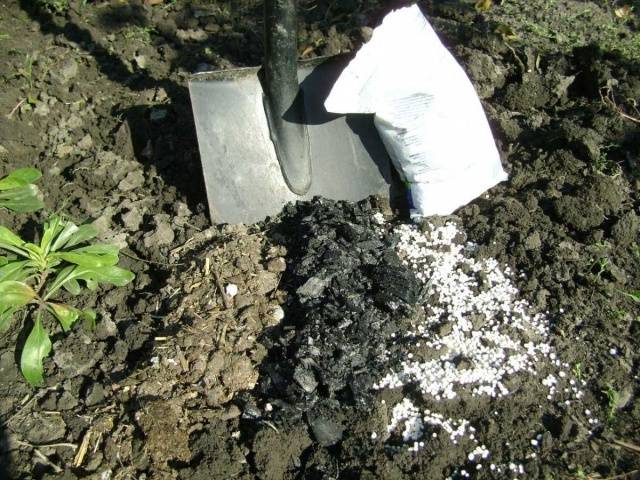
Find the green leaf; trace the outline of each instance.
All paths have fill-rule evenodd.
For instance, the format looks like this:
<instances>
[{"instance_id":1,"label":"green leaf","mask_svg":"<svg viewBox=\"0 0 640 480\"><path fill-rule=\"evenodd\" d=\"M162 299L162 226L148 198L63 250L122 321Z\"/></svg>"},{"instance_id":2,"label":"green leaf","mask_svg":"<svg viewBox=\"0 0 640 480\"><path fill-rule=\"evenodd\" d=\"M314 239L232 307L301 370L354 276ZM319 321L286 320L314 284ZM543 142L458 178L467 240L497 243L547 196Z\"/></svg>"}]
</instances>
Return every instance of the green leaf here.
<instances>
[{"instance_id":1,"label":"green leaf","mask_svg":"<svg viewBox=\"0 0 640 480\"><path fill-rule=\"evenodd\" d=\"M93 270L88 270L85 272L81 272L77 279L87 281L92 280L98 283L105 283L112 284L116 286L124 286L130 283L135 277L133 273L125 269L115 266L106 266L108 267L103 267Z\"/></svg>"},{"instance_id":2,"label":"green leaf","mask_svg":"<svg viewBox=\"0 0 640 480\"><path fill-rule=\"evenodd\" d=\"M32 243L27 242L23 244L22 248L30 254L32 254L28 256L33 257L31 256L42 257L43 255L43 251L40 246Z\"/></svg>"},{"instance_id":3,"label":"green leaf","mask_svg":"<svg viewBox=\"0 0 640 480\"><path fill-rule=\"evenodd\" d=\"M10 307L0 311L0 333L3 333L8 330L14 317L13 316L18 309L17 307Z\"/></svg>"},{"instance_id":4,"label":"green leaf","mask_svg":"<svg viewBox=\"0 0 640 480\"><path fill-rule=\"evenodd\" d=\"M4 207L19 213L24 213L36 211L44 207L44 202L39 198L40 192L37 186L33 185L27 185L22 187L0 192L0 206Z\"/></svg>"},{"instance_id":5,"label":"green leaf","mask_svg":"<svg viewBox=\"0 0 640 480\"><path fill-rule=\"evenodd\" d=\"M45 296L45 301L49 298L60 288L64 286L69 292L75 294L79 294L80 292L79 284L77 290L73 289L73 291L69 290L66 286L72 282L75 281L72 275L74 271L77 267L72 265L66 267L59 271L56 277L52 283L48 286L47 293Z\"/></svg>"},{"instance_id":6,"label":"green leaf","mask_svg":"<svg viewBox=\"0 0 640 480\"><path fill-rule=\"evenodd\" d=\"M19 307L29 304L36 296L36 294L30 286L22 282L14 281L4 281L0 283L0 309L5 309L11 307Z\"/></svg>"},{"instance_id":7,"label":"green leaf","mask_svg":"<svg viewBox=\"0 0 640 480\"><path fill-rule=\"evenodd\" d=\"M64 223L59 216L53 216L49 221L45 223L43 234L42 238L40 242L40 247L44 254L44 255L48 254L53 240L56 236L62 232L64 228Z\"/></svg>"},{"instance_id":8,"label":"green leaf","mask_svg":"<svg viewBox=\"0 0 640 480\"><path fill-rule=\"evenodd\" d=\"M10 209L17 212L29 212L37 210L45 206L40 198L40 192L38 187L32 183L40 178L42 174L36 169L26 168L24 169L18 169L0 181L0 206Z\"/></svg>"},{"instance_id":9,"label":"green leaf","mask_svg":"<svg viewBox=\"0 0 640 480\"><path fill-rule=\"evenodd\" d=\"M29 262L27 259L23 261L14 261L4 265L0 267L0 282L5 281L11 280L16 281L25 281L31 275L34 273L34 269L27 266Z\"/></svg>"},{"instance_id":10,"label":"green leaf","mask_svg":"<svg viewBox=\"0 0 640 480\"><path fill-rule=\"evenodd\" d=\"M64 224L64 228L57 237L51 247L51 251L57 251L63 248L69 248L83 242L95 237L98 233L96 227L90 224L77 226L72 222L68 221Z\"/></svg>"},{"instance_id":11,"label":"green leaf","mask_svg":"<svg viewBox=\"0 0 640 480\"><path fill-rule=\"evenodd\" d=\"M475 7L476 11L479 12L484 12L490 10L490 9L492 5L492 0L480 0L476 2Z\"/></svg>"},{"instance_id":12,"label":"green leaf","mask_svg":"<svg viewBox=\"0 0 640 480\"><path fill-rule=\"evenodd\" d=\"M64 331L67 332L78 319L82 312L76 308L68 305L52 303L47 303L48 308L51 313L55 316L60 323Z\"/></svg>"},{"instance_id":13,"label":"green leaf","mask_svg":"<svg viewBox=\"0 0 640 480\"><path fill-rule=\"evenodd\" d=\"M637 303L640 303L640 291L635 291L631 292L622 292L623 294Z\"/></svg>"},{"instance_id":14,"label":"green leaf","mask_svg":"<svg viewBox=\"0 0 640 480\"><path fill-rule=\"evenodd\" d=\"M6 256L0 256L0 266L4 266L8 264L9 262L9 258Z\"/></svg>"},{"instance_id":15,"label":"green leaf","mask_svg":"<svg viewBox=\"0 0 640 480\"><path fill-rule=\"evenodd\" d=\"M84 281L89 289L95 289L99 283L103 283L112 284L116 286L124 286L131 282L135 276L132 272L116 266L106 266L97 268L78 265L79 266L69 266L62 269L49 287L44 297L47 301L58 289L62 287L75 294L79 293L79 288L78 281Z\"/></svg>"},{"instance_id":16,"label":"green leaf","mask_svg":"<svg viewBox=\"0 0 640 480\"><path fill-rule=\"evenodd\" d=\"M63 286L63 288L70 293L74 295L79 295L81 292L81 287L78 281L73 279L66 282Z\"/></svg>"},{"instance_id":17,"label":"green leaf","mask_svg":"<svg viewBox=\"0 0 640 480\"><path fill-rule=\"evenodd\" d=\"M7 228L0 225L0 247L12 250L6 246L22 247L25 243L20 237L16 235ZM24 253L21 250L20 253Z\"/></svg>"},{"instance_id":18,"label":"green leaf","mask_svg":"<svg viewBox=\"0 0 640 480\"><path fill-rule=\"evenodd\" d=\"M118 257L119 249L116 245L91 245L86 247L82 247L68 252L61 252L56 255L68 262L83 266L96 268L100 267L116 265L120 259Z\"/></svg>"},{"instance_id":19,"label":"green leaf","mask_svg":"<svg viewBox=\"0 0 640 480\"><path fill-rule=\"evenodd\" d=\"M96 320L97 316L96 312L90 309L85 310L81 311L81 315L86 322L90 330L95 330L96 326Z\"/></svg>"},{"instance_id":20,"label":"green leaf","mask_svg":"<svg viewBox=\"0 0 640 480\"><path fill-rule=\"evenodd\" d=\"M71 247L87 241L97 236L98 234L98 230L93 224L89 224L79 226L78 230L70 239L67 243L66 248Z\"/></svg>"},{"instance_id":21,"label":"green leaf","mask_svg":"<svg viewBox=\"0 0 640 480\"><path fill-rule=\"evenodd\" d=\"M52 345L46 330L43 328L40 315L38 315L23 348L21 358L21 370L27 382L33 386L37 386L42 384L44 380L43 376L44 370L43 363L43 359L47 357L51 350Z\"/></svg>"},{"instance_id":22,"label":"green leaf","mask_svg":"<svg viewBox=\"0 0 640 480\"><path fill-rule=\"evenodd\" d=\"M22 168L14 171L4 178L0 180L0 191L8 190L28 185L38 180L42 175L39 170L32 168Z\"/></svg>"}]
</instances>

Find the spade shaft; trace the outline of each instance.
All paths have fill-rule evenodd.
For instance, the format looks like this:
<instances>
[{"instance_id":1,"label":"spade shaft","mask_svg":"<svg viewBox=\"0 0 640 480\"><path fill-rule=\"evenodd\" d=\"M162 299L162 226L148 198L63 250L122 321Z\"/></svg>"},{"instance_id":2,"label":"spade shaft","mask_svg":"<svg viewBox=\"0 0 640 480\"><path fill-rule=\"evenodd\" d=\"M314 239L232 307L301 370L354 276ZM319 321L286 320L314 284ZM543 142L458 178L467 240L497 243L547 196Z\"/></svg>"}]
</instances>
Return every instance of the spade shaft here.
<instances>
[{"instance_id":1,"label":"spade shaft","mask_svg":"<svg viewBox=\"0 0 640 480\"><path fill-rule=\"evenodd\" d=\"M308 192L311 185L311 165L309 135L305 120L304 101L298 78L297 41L297 0L265 0L265 53L263 81L264 96L263 100L271 137L284 179L290 190L297 195L303 195Z\"/></svg>"}]
</instances>

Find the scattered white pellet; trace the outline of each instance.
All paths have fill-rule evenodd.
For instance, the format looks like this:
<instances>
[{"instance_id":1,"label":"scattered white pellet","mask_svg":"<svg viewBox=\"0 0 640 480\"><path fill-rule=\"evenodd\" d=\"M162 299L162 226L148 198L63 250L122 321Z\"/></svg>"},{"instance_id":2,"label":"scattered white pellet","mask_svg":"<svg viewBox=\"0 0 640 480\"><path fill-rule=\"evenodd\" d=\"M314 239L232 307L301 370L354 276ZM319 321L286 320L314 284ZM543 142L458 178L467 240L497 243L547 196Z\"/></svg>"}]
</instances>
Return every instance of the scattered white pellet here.
<instances>
[{"instance_id":1,"label":"scattered white pellet","mask_svg":"<svg viewBox=\"0 0 640 480\"><path fill-rule=\"evenodd\" d=\"M233 298L237 295L239 290L237 285L230 283L225 286L225 291L226 295Z\"/></svg>"},{"instance_id":2,"label":"scattered white pellet","mask_svg":"<svg viewBox=\"0 0 640 480\"><path fill-rule=\"evenodd\" d=\"M284 319L285 315L284 311L281 306L277 306L272 309L271 308L270 314L274 320L279 322Z\"/></svg>"},{"instance_id":3,"label":"scattered white pellet","mask_svg":"<svg viewBox=\"0 0 640 480\"><path fill-rule=\"evenodd\" d=\"M399 237L397 248L400 258L415 271L418 278L427 286L427 294L437 299L429 304L424 317L403 337L408 345L420 343L422 349L436 351L442 354L428 360L416 360L409 347L401 369L387 374L373 387L380 388L397 388L409 384L417 386L422 393L437 400L457 398L460 389L466 389L474 396L502 397L509 394L505 381L508 376L533 370L532 364L545 354L554 355L547 342L549 330L545 316L531 312L527 302L519 298L519 293L512 280L512 273L493 258L477 260L466 253L475 249L474 244L458 242L461 233L454 223L448 223L424 234L412 225L401 225L394 231ZM434 328L445 323L450 326L443 334L433 332ZM459 358L464 360L463 367L459 367ZM471 319L477 319L477 325Z\"/></svg>"},{"instance_id":4,"label":"scattered white pellet","mask_svg":"<svg viewBox=\"0 0 640 480\"><path fill-rule=\"evenodd\" d=\"M377 212L372 215L372 219L374 223L378 225L382 225L385 223L385 219L383 214L381 212Z\"/></svg>"}]
</instances>

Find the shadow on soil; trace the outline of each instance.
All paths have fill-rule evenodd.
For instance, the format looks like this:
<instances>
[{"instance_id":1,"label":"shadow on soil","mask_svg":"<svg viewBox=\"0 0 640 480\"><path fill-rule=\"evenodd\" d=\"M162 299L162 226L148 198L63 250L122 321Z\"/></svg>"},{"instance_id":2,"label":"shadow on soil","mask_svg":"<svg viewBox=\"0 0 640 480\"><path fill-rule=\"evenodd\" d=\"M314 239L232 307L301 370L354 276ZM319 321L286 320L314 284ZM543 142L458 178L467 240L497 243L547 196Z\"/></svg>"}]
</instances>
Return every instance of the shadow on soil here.
<instances>
[{"instance_id":1,"label":"shadow on soil","mask_svg":"<svg viewBox=\"0 0 640 480\"><path fill-rule=\"evenodd\" d=\"M9 451L9 442L7 434L3 424L0 422L0 478L6 479L10 478L9 473L11 465L11 459Z\"/></svg>"},{"instance_id":2,"label":"shadow on soil","mask_svg":"<svg viewBox=\"0 0 640 480\"><path fill-rule=\"evenodd\" d=\"M167 78L155 78L144 71L131 72L121 58L100 45L89 30L80 26L82 20L78 14L70 10L64 22L59 21L51 14L29 0L20 0L20 6L34 21L38 22L43 33L62 36L81 47L97 61L100 72L112 81L116 82L135 92L140 92L153 89L163 89L167 95L167 101L162 105L167 115L161 122L154 121L148 104L121 108L114 103L113 116L120 116L129 126L136 159L142 164L154 164L167 185L174 186L187 201L190 209L207 202L197 146L197 141L188 90L185 86ZM116 15L108 21L113 23L118 21L133 24L141 24L140 12L134 12L126 18L121 15Z\"/></svg>"}]
</instances>

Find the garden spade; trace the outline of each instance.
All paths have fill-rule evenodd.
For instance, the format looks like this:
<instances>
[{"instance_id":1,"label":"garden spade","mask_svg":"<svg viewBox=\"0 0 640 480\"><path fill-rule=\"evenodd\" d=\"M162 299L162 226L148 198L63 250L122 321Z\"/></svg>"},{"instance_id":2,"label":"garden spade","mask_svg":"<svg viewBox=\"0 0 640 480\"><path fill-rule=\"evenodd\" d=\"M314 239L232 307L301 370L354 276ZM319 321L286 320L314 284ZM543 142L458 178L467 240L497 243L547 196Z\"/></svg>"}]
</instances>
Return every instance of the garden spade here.
<instances>
[{"instance_id":1,"label":"garden spade","mask_svg":"<svg viewBox=\"0 0 640 480\"><path fill-rule=\"evenodd\" d=\"M212 223L252 223L278 213L287 202L321 196L337 200L357 201L374 194L390 197L393 182L391 162L369 115L331 115L324 109L324 102L335 81L350 59L345 56L327 57L299 63L297 57L296 0L265 0L265 59L262 67L223 70L196 74L188 81Z\"/></svg>"}]
</instances>

